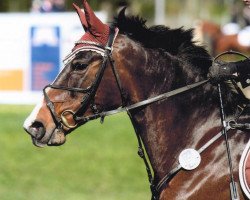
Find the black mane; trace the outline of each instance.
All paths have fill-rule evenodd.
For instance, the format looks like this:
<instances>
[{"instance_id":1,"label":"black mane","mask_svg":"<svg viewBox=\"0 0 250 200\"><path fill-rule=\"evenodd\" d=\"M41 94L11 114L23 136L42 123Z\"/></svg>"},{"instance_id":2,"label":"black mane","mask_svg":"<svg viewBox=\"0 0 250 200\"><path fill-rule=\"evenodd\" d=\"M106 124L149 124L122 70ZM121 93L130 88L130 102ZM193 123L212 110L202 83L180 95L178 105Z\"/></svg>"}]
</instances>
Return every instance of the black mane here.
<instances>
[{"instance_id":1,"label":"black mane","mask_svg":"<svg viewBox=\"0 0 250 200\"><path fill-rule=\"evenodd\" d=\"M125 8L120 11L120 12L113 22L113 26L118 27L121 34L125 34L132 39L141 43L145 48L161 49L173 55L182 57L193 66L197 67L200 71L203 76L207 75L209 67L211 66L211 58L207 51L201 46L196 45L193 41L193 29L184 30L183 27L175 29L171 29L168 27L161 25L153 26L148 28L145 23L147 21L137 16L131 16L129 17L125 16Z\"/></svg>"},{"instance_id":2,"label":"black mane","mask_svg":"<svg viewBox=\"0 0 250 200\"><path fill-rule=\"evenodd\" d=\"M134 40L138 42L143 46L147 48L158 49L165 51L175 56L192 67L187 70L198 69L202 77L207 78L208 73L210 68L212 64L212 58L208 53L203 46L196 45L193 39L193 29L184 30L182 27L175 29L171 29L168 27L160 25L149 27L146 26L146 21L138 16L125 16L125 8L120 11L119 15L115 18L112 25L119 28L119 33L124 34ZM234 112L238 104L240 104L246 100L240 96L232 92L231 88L226 83L222 83L224 90L224 100L225 98L229 114L230 113ZM216 89L214 90L213 94L214 98L215 96L213 104L218 102Z\"/></svg>"}]
</instances>

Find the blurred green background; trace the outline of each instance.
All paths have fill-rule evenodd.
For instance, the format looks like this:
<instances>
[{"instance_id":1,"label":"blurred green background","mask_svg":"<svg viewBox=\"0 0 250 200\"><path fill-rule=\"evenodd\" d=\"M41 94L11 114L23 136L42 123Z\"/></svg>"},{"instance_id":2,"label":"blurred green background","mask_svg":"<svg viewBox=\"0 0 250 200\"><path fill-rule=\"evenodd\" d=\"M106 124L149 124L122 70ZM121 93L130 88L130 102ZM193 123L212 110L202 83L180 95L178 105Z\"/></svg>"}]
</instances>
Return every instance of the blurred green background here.
<instances>
[{"instance_id":1,"label":"blurred green background","mask_svg":"<svg viewBox=\"0 0 250 200\"><path fill-rule=\"evenodd\" d=\"M150 194L146 172L143 162L137 155L137 143L132 126L126 114L122 114L115 116L106 118L104 124L101 125L98 120L89 123L67 136L67 141L63 146L55 147L38 148L33 145L30 138L22 128L23 121L31 111L34 106L0 105L0 119L1 123L0 136L0 200L91 200L95 199L106 200L127 200L131 199L140 200L150 199Z\"/></svg>"},{"instance_id":2,"label":"blurred green background","mask_svg":"<svg viewBox=\"0 0 250 200\"><path fill-rule=\"evenodd\" d=\"M180 18L176 18L176 16L182 15L184 20L186 15L191 21L194 17L199 18L212 19L216 21L221 21L221 19L225 21L230 17L230 11L233 4L243 4L241 0L165 0L165 11L170 23ZM101 0L88 0L89 3L94 10L100 10L104 9L109 10L113 15L116 9L121 6L126 5L131 9L133 13L138 14L146 18L150 21L154 16L154 10L155 0ZM32 6L32 0L2 0L0 3L0 12L29 12ZM72 4L73 2L81 5L82 0L65 0L65 5L66 11L73 11Z\"/></svg>"}]
</instances>

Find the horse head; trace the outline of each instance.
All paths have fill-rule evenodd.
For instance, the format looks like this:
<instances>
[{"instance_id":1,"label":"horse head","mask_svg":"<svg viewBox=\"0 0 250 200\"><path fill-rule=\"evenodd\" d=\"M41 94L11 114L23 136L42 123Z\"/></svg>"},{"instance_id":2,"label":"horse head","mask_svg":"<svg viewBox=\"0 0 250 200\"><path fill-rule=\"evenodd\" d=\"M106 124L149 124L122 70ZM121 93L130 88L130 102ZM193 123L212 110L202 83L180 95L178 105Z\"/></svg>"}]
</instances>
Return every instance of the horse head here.
<instances>
[{"instance_id":1,"label":"horse head","mask_svg":"<svg viewBox=\"0 0 250 200\"><path fill-rule=\"evenodd\" d=\"M31 135L34 145L41 147L48 145L60 145L64 143L66 139L66 135L79 126L87 122L88 120L77 121L75 118L85 116L92 116L104 110L120 107L121 103L120 89L117 83L117 78L111 65L113 61L110 58L113 44L117 36L118 32L118 28L111 28L107 25L101 22L96 16L90 7L86 0L83 0L83 5L84 13L75 3L73 5L77 12L84 29L86 33L75 44L71 53L66 58L64 67L52 84L46 86L43 91L43 97L41 101L35 108L24 123L24 129Z\"/></svg>"}]
</instances>

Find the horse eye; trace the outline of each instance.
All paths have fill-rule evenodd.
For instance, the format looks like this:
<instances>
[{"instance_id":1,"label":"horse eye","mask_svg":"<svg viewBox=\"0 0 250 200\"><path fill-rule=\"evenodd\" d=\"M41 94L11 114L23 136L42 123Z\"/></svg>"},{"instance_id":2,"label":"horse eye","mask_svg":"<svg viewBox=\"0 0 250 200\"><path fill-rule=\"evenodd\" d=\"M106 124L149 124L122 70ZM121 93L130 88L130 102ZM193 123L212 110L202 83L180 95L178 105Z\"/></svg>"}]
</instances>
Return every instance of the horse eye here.
<instances>
[{"instance_id":1,"label":"horse eye","mask_svg":"<svg viewBox=\"0 0 250 200\"><path fill-rule=\"evenodd\" d=\"M87 68L88 64L76 63L77 64L73 65L73 70L82 71L80 70L85 70Z\"/></svg>"}]
</instances>

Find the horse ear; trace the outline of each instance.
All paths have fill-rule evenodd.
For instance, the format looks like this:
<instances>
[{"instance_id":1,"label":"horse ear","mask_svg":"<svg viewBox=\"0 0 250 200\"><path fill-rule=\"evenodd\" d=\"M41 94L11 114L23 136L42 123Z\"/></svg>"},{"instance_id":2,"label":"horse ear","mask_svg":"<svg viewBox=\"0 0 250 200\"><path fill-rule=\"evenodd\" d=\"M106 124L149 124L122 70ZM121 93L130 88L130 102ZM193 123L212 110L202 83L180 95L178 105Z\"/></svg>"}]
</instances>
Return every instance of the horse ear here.
<instances>
[{"instance_id":1,"label":"horse ear","mask_svg":"<svg viewBox=\"0 0 250 200\"><path fill-rule=\"evenodd\" d=\"M88 24L88 30L95 36L101 36L109 27L105 24L103 23L98 19L89 5L86 0L83 0L83 5L87 22Z\"/></svg>"},{"instance_id":2,"label":"horse ear","mask_svg":"<svg viewBox=\"0 0 250 200\"><path fill-rule=\"evenodd\" d=\"M73 7L74 7L79 17L85 31L86 32L88 28L88 23L87 23L85 15L82 11L77 5L73 3Z\"/></svg>"}]
</instances>

